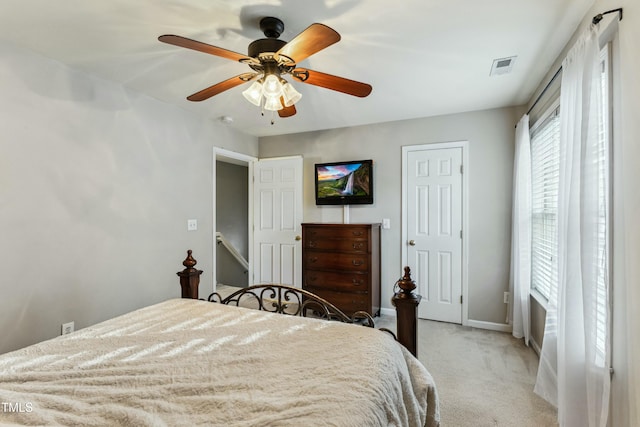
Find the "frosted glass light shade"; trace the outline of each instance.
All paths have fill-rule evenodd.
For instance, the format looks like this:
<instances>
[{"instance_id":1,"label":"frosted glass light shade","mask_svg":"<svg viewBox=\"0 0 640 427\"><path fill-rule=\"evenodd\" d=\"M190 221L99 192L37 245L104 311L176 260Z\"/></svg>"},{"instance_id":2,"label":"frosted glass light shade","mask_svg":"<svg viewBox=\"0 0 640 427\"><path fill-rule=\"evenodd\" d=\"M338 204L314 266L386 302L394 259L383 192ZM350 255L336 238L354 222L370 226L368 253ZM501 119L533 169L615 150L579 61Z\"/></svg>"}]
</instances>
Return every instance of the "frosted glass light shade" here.
<instances>
[{"instance_id":1,"label":"frosted glass light shade","mask_svg":"<svg viewBox=\"0 0 640 427\"><path fill-rule=\"evenodd\" d=\"M262 92L262 85L259 81L255 81L248 89L242 92L243 95L248 101L257 106L260 106L261 102Z\"/></svg>"},{"instance_id":2,"label":"frosted glass light shade","mask_svg":"<svg viewBox=\"0 0 640 427\"><path fill-rule=\"evenodd\" d=\"M284 100L284 104L287 108L294 104L300 100L302 96L290 83L283 84L282 92Z\"/></svg>"},{"instance_id":3,"label":"frosted glass light shade","mask_svg":"<svg viewBox=\"0 0 640 427\"><path fill-rule=\"evenodd\" d=\"M263 85L263 93L266 99L274 97L278 99L281 95L282 91L282 85L277 76L272 74L270 74L265 77Z\"/></svg>"},{"instance_id":4,"label":"frosted glass light shade","mask_svg":"<svg viewBox=\"0 0 640 427\"><path fill-rule=\"evenodd\" d=\"M283 108L281 103L279 97L267 97L266 100L264 107L265 110L274 111L275 111L279 110Z\"/></svg>"}]
</instances>

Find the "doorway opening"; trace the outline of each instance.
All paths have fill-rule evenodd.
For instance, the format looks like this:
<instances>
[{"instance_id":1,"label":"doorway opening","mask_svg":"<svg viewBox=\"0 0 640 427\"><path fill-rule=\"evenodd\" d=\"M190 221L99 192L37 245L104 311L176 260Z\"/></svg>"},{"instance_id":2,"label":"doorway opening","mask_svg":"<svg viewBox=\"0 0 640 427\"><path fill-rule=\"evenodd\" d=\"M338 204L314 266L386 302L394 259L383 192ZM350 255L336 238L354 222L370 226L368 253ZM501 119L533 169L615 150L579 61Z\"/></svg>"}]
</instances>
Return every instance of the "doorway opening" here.
<instances>
[{"instance_id":1,"label":"doorway opening","mask_svg":"<svg viewBox=\"0 0 640 427\"><path fill-rule=\"evenodd\" d=\"M220 267L217 272L216 283L237 287L248 287L248 260L249 256L248 225L248 166L216 160L216 264Z\"/></svg>"},{"instance_id":2,"label":"doorway opening","mask_svg":"<svg viewBox=\"0 0 640 427\"><path fill-rule=\"evenodd\" d=\"M214 236L213 261L213 291L225 294L229 294L250 284L252 275L251 268L251 230L250 226L251 206L251 186L252 164L256 159L249 156L214 147L213 174L214 178L213 211Z\"/></svg>"},{"instance_id":3,"label":"doorway opening","mask_svg":"<svg viewBox=\"0 0 640 427\"><path fill-rule=\"evenodd\" d=\"M295 156L260 159L214 147L213 170L214 187L213 192L213 291L220 293L221 288L225 288L224 294L228 294L241 287L261 283L276 283L301 287L301 244L300 233L302 218L302 156ZM234 178L217 174L219 168L221 173L233 173ZM246 183L229 185L229 179ZM224 283L223 279L232 281L234 286ZM242 167L237 169L231 165Z\"/></svg>"}]
</instances>

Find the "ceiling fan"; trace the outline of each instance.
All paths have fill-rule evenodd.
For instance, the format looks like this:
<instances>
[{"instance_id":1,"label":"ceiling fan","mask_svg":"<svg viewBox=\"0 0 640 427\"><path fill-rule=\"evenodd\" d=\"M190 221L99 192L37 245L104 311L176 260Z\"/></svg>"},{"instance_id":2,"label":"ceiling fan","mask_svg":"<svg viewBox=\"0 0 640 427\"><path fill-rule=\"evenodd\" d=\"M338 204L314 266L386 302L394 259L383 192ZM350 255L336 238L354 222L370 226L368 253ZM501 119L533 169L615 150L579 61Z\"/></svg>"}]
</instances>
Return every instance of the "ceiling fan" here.
<instances>
[{"instance_id":1,"label":"ceiling fan","mask_svg":"<svg viewBox=\"0 0 640 427\"><path fill-rule=\"evenodd\" d=\"M158 39L162 42L214 55L248 65L253 71L240 74L206 88L187 97L191 101L202 101L242 84L253 81L253 83L243 94L247 100L266 110L277 111L280 117L289 117L296 114L295 104L302 96L282 76L290 75L294 80L359 97L366 97L372 92L372 85L296 66L303 60L340 40L340 36L336 31L325 25L317 23L311 25L288 42L278 39L285 26L279 18L267 17L260 20L260 28L266 38L256 40L249 44L247 55L175 35L162 35Z\"/></svg>"}]
</instances>

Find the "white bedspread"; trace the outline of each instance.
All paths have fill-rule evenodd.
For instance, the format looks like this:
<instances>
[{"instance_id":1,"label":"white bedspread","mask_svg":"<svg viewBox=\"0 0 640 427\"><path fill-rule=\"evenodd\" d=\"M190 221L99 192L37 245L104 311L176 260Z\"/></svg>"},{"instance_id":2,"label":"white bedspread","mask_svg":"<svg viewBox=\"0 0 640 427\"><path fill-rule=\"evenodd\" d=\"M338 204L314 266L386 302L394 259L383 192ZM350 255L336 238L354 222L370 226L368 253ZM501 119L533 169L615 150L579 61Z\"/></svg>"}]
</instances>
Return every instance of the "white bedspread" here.
<instances>
[{"instance_id":1,"label":"white bedspread","mask_svg":"<svg viewBox=\"0 0 640 427\"><path fill-rule=\"evenodd\" d=\"M232 426L435 426L439 418L436 390L431 377L422 364L386 333L365 327L268 313L193 300L174 299L127 314L79 331L0 356L0 423L33 425L130 426L184 426L207 425Z\"/></svg>"}]
</instances>

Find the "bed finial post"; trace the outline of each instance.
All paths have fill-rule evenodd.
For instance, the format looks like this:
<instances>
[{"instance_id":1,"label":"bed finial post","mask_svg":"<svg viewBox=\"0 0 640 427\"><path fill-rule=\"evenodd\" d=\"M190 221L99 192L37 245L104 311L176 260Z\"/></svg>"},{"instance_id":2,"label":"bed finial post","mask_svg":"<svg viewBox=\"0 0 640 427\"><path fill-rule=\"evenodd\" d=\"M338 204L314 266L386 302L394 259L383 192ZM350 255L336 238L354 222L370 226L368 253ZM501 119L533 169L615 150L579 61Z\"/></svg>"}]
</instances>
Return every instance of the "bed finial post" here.
<instances>
[{"instance_id":1,"label":"bed finial post","mask_svg":"<svg viewBox=\"0 0 640 427\"><path fill-rule=\"evenodd\" d=\"M413 355L417 357L417 313L419 303L422 297L412 292L417 288L415 283L411 278L410 266L404 266L404 276L396 283L401 290L395 293L392 299L392 304L396 307L397 317L397 331L398 341L406 347Z\"/></svg>"},{"instance_id":2,"label":"bed finial post","mask_svg":"<svg viewBox=\"0 0 640 427\"><path fill-rule=\"evenodd\" d=\"M188 250L186 259L181 263L186 267L183 271L176 273L180 278L180 284L182 289L182 293L181 297L184 298L198 299L198 291L200 276L203 272L202 270L197 270L194 266L198 263L192 256L192 250Z\"/></svg>"}]
</instances>

